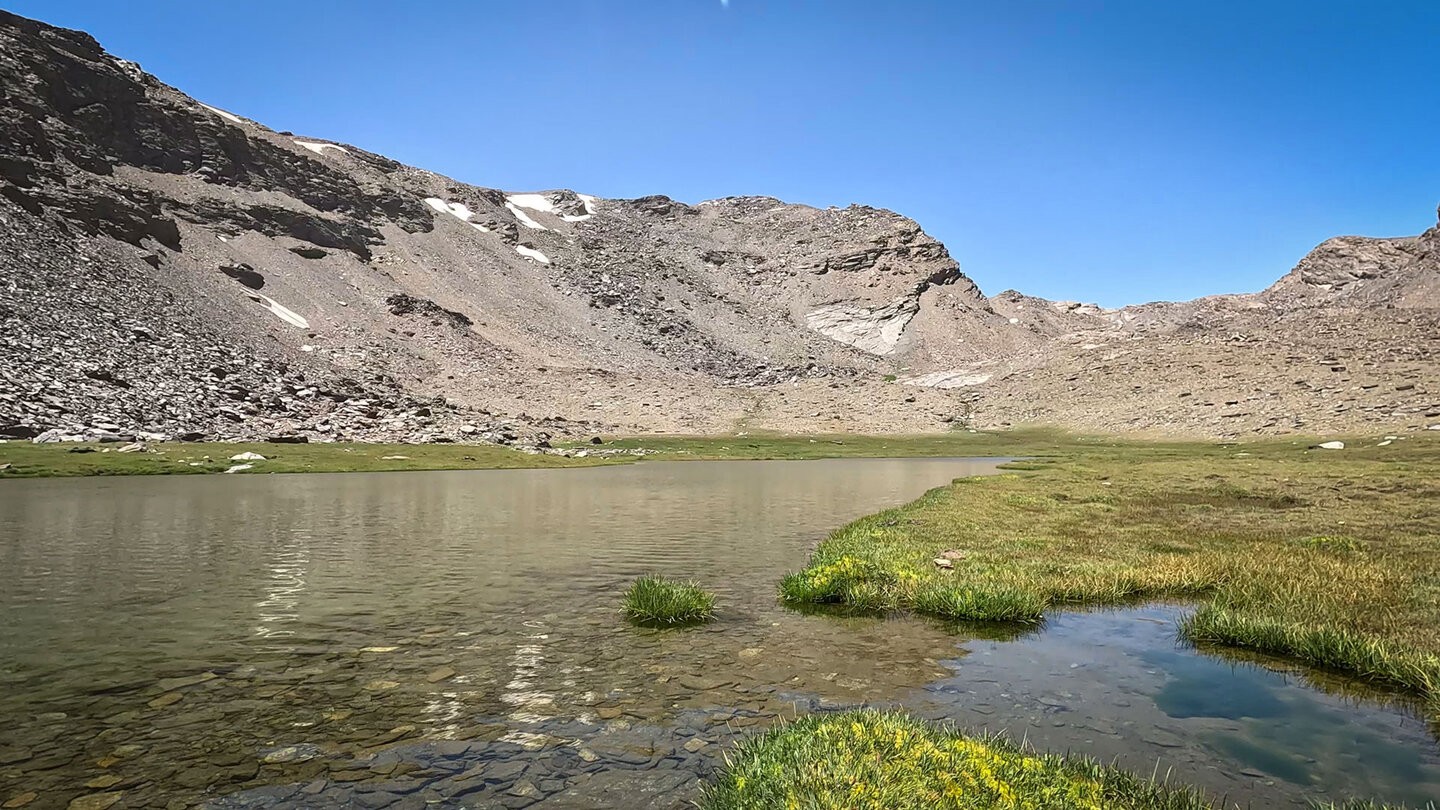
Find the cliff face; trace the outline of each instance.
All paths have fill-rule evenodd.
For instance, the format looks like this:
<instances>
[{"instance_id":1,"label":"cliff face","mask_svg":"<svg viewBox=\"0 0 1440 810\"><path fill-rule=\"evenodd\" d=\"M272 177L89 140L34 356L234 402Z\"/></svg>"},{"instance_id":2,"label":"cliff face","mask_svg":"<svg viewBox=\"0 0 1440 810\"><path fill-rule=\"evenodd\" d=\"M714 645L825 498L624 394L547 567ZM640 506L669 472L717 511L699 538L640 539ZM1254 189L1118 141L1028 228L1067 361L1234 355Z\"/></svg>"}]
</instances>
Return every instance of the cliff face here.
<instances>
[{"instance_id":1,"label":"cliff face","mask_svg":"<svg viewBox=\"0 0 1440 810\"><path fill-rule=\"evenodd\" d=\"M1099 428L1155 427L1142 398L1114 394L1164 378L1174 340L1212 341L1233 330L1280 335L1333 355L1313 323L1285 317L1296 309L1405 310L1414 328L1388 320L1382 340L1412 343L1422 363L1434 346L1423 333L1436 301L1436 232L1398 241L1344 238L1325 243L1267 293L1111 310L1008 293L986 299L939 242L902 215L862 206L818 209L757 196L688 204L661 196L612 201L565 190L515 193L467 185L343 144L284 133L196 101L106 52L91 37L0 12L0 395L0 431L10 436L161 435L541 442L550 434L651 430L709 432L749 426L791 430L913 431L1036 420ZM1088 346L1115 345L1137 361L1133 369L1073 372ZM1194 432L1293 429L1272 417L1217 425L1176 413L1173 428Z\"/></svg>"}]
</instances>

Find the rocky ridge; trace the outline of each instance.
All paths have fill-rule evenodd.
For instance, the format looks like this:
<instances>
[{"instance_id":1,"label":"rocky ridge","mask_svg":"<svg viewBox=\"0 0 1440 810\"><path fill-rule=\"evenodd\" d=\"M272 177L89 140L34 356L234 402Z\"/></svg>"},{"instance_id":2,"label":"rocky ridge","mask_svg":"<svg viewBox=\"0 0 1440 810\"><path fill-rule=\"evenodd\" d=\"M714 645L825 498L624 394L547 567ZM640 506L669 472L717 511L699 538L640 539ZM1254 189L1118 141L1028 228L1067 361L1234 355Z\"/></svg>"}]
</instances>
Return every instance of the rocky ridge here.
<instances>
[{"instance_id":1,"label":"rocky ridge","mask_svg":"<svg viewBox=\"0 0 1440 810\"><path fill-rule=\"evenodd\" d=\"M552 435L656 431L919 431L1043 422L1096 430L1159 431L1207 435L1424 428L1436 420L1440 242L1436 230L1401 240L1343 237L1325 242L1266 292L1110 309L1007 292L986 298L940 243L898 213L861 206L820 209L757 196L689 204L658 196L612 201L566 190L514 193L463 184L348 145L281 132L190 98L104 50L87 35L0 13L0 397L0 433L14 439L142 436L381 441L501 441L541 447Z\"/></svg>"}]
</instances>

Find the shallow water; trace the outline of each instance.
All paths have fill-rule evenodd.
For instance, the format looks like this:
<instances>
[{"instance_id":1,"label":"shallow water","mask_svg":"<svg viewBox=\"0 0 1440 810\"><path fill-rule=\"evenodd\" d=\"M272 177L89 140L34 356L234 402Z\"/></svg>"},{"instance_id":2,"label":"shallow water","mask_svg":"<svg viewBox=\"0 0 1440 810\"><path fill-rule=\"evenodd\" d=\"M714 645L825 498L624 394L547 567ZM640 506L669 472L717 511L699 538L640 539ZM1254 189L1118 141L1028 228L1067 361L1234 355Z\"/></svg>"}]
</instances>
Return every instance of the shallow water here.
<instances>
[{"instance_id":1,"label":"shallow water","mask_svg":"<svg viewBox=\"0 0 1440 810\"><path fill-rule=\"evenodd\" d=\"M1415 803L1440 794L1440 748L1408 707L1330 694L1296 677L1175 647L1172 606L1055 616L1041 631L1003 642L925 619L806 616L774 604L774 585L829 529L962 476L992 471L989 460L906 460L648 463L616 468L379 474L6 481L0 488L0 802L34 791L33 808L64 807L76 796L120 793L114 806L319 807L679 807L692 800L728 742L794 713L862 704L896 705L975 728L1005 729L1046 749L1084 751L1148 773L1154 769L1255 806L1299 806L1303 797L1363 796ZM681 632L640 630L619 621L617 598L634 576L651 572L699 579L719 594L723 613L713 626Z\"/></svg>"}]
</instances>

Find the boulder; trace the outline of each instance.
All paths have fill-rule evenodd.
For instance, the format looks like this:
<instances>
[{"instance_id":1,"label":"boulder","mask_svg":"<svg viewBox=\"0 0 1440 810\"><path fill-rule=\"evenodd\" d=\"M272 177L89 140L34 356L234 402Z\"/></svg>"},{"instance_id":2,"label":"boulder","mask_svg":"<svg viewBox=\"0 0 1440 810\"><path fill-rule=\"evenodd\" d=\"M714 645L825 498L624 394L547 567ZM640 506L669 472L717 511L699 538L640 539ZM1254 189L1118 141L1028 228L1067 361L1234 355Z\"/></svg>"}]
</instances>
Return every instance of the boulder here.
<instances>
[{"instance_id":1,"label":"boulder","mask_svg":"<svg viewBox=\"0 0 1440 810\"><path fill-rule=\"evenodd\" d=\"M224 265L219 268L221 272L230 277L249 289L258 290L264 287L265 281L263 275L247 264L242 263L235 265Z\"/></svg>"}]
</instances>

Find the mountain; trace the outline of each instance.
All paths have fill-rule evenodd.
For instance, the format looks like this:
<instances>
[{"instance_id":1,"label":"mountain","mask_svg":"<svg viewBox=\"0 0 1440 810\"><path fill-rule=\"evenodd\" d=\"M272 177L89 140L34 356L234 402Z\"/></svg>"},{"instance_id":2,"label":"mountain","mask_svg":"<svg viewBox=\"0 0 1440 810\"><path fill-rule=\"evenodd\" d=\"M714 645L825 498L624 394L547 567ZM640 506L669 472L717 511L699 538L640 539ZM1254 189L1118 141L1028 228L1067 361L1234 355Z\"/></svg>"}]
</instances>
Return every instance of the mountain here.
<instances>
[{"instance_id":1,"label":"mountain","mask_svg":"<svg viewBox=\"0 0 1440 810\"><path fill-rule=\"evenodd\" d=\"M283 132L195 100L103 50L90 36L0 12L0 433L13 438L139 435L429 441L484 440L535 446L556 435L657 431L701 433L740 430L908 432L1045 422L1092 430L1144 430L1205 435L1420 428L1437 421L1440 238L1435 230L1414 239L1330 239L1265 292L1111 310L1005 292L987 299L940 243L903 215L863 206L821 209L755 196L687 204L661 196L612 201L567 190L512 192L467 185L349 145Z\"/></svg>"}]
</instances>

